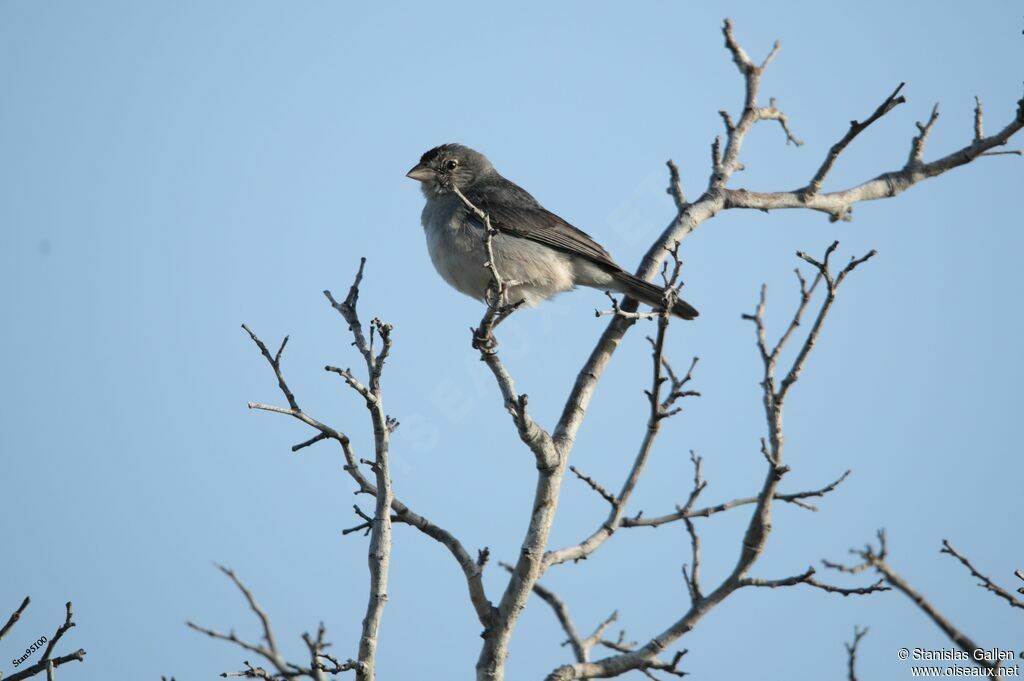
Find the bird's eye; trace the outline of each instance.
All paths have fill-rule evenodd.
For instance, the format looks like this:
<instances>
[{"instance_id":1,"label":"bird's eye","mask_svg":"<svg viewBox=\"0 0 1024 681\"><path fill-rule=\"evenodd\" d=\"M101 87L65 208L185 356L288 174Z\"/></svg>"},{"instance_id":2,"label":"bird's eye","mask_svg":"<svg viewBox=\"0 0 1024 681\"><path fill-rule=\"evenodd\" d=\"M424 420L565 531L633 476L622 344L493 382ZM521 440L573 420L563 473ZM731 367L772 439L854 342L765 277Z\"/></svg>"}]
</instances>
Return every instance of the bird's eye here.
<instances>
[{"instance_id":1,"label":"bird's eye","mask_svg":"<svg viewBox=\"0 0 1024 681\"><path fill-rule=\"evenodd\" d=\"M455 169L458 165L458 161L455 159L449 159L444 164L446 169L450 171Z\"/></svg>"}]
</instances>

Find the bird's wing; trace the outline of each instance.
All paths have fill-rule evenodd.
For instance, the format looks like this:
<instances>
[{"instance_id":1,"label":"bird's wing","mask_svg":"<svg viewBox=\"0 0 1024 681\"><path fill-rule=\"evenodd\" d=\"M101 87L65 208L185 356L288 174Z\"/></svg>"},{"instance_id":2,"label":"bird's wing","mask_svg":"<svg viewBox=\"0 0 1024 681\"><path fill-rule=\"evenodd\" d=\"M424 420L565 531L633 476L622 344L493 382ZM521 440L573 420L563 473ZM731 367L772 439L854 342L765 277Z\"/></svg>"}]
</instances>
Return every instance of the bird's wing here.
<instances>
[{"instance_id":1,"label":"bird's wing","mask_svg":"<svg viewBox=\"0 0 1024 681\"><path fill-rule=\"evenodd\" d=\"M587 234L541 206L527 191L507 180L501 178L495 181L479 182L463 191L467 199L489 216L492 226L503 233L532 240L564 252L583 256L597 264L617 270L621 269L606 251ZM473 222L479 224L479 220L471 212L467 217Z\"/></svg>"}]
</instances>

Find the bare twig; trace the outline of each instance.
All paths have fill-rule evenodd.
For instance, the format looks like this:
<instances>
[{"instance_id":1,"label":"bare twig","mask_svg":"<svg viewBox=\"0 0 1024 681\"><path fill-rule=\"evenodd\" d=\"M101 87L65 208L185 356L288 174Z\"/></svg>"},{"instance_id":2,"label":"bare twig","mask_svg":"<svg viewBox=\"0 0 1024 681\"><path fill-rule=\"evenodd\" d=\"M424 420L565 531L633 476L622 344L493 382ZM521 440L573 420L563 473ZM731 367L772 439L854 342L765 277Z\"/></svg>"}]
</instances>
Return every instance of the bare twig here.
<instances>
[{"instance_id":1,"label":"bare twig","mask_svg":"<svg viewBox=\"0 0 1024 681\"><path fill-rule=\"evenodd\" d=\"M678 211L684 210L687 204L681 181L679 169L675 163L670 158L666 163L670 173L670 183L667 191L673 198L675 204Z\"/></svg>"},{"instance_id":2,"label":"bare twig","mask_svg":"<svg viewBox=\"0 0 1024 681\"><path fill-rule=\"evenodd\" d=\"M790 131L787 117L778 109L774 99L765 107L760 106L757 101L761 77L780 49L780 44L777 40L772 49L760 65L755 64L735 38L730 20L726 19L723 26L723 32L726 46L744 79L746 89L743 111L738 121L734 123L732 119L727 113L721 112L726 125L727 140L724 152L715 152L714 170L710 185L716 189L723 189L732 172L743 168L738 159L742 144L749 129L759 121L774 120L779 122L786 136L787 144L792 143L798 146L803 143Z\"/></svg>"},{"instance_id":3,"label":"bare twig","mask_svg":"<svg viewBox=\"0 0 1024 681\"><path fill-rule=\"evenodd\" d=\"M54 635L49 641L47 646L42 655L41 660L45 661L50 658L56 645L60 639L70 628L74 627L72 602L66 602L66 618L64 623L58 627Z\"/></svg>"},{"instance_id":4,"label":"bare twig","mask_svg":"<svg viewBox=\"0 0 1024 681\"><path fill-rule=\"evenodd\" d=\"M813 347L840 285L847 275L872 255L852 259L837 275L833 275L829 261L838 244L834 244L827 249L822 263L801 254L802 258L816 267L827 287L826 298L790 369L776 389L776 362L779 346L769 349L764 334L764 293L754 315L748 315L757 328L758 346L764 365L763 393L768 436L762 443L762 451L769 465L762 488L753 503L755 507L745 533L736 565L724 580L710 592L702 593L692 574L686 574L692 600L690 609L677 621L645 644L630 651L592 662L561 666L548 676L548 681L615 676L631 670L650 670L659 653L693 628L704 615L738 589L749 586L776 587L804 584L832 593L847 595L863 595L885 590L881 583L855 588L838 587L815 580L813 567L799 575L778 580L767 580L750 577L749 573L764 551L771 530L772 504L776 497L779 483L789 469L783 462L782 412L786 394L795 382ZM608 523L603 530L581 544L552 555L556 558L586 555L589 543L600 545L615 528L616 523ZM649 393L653 415L657 414L657 388L660 384L660 357L656 362L654 390ZM809 296L806 283L801 276L801 303L796 314L802 314ZM733 49L735 59L743 71L751 66L741 49ZM695 490L688 503L690 507L702 486L695 458ZM696 565L699 555L699 546L694 532L690 537ZM691 509L684 507L679 514L690 526L688 515ZM662 344L655 340L655 357ZM788 340L793 334L788 330L782 340ZM845 475L832 485L831 490L844 479Z\"/></svg>"},{"instance_id":5,"label":"bare twig","mask_svg":"<svg viewBox=\"0 0 1024 681\"><path fill-rule=\"evenodd\" d=\"M670 320L669 310L678 291L677 287L681 271L678 244L674 244L665 250L672 258L673 265L670 273L664 273L666 297L661 310L656 314L658 326L655 338L649 339L652 349L652 370L651 387L645 391L649 406L647 425L637 455L605 521L588 537L577 544L548 552L545 557L545 569L553 565L584 558L601 546L622 525L626 506L648 461L663 420L678 413L682 409L674 406L678 400L691 396L698 396L699 392L683 389L691 381L698 359L694 358L685 376L680 379L664 355L665 340ZM668 394L662 399L662 390L665 383L669 384ZM571 446L571 442L563 441L563 445Z\"/></svg>"},{"instance_id":6,"label":"bare twig","mask_svg":"<svg viewBox=\"0 0 1024 681\"><path fill-rule=\"evenodd\" d=\"M948 540L944 539L941 552L952 556L968 569L972 576L979 580L979 585L999 597L1007 601L1010 606L1016 608L1024 609L1024 602L1017 598L1007 591L993 582L991 579L979 572L967 558L953 547Z\"/></svg>"},{"instance_id":7,"label":"bare twig","mask_svg":"<svg viewBox=\"0 0 1024 681\"><path fill-rule=\"evenodd\" d=\"M20 670L8 677L4 677L4 681L23 681L47 670L48 668L55 669L69 662L78 661L83 661L86 654L85 649L80 649L69 654L38 661L30 666Z\"/></svg>"},{"instance_id":8,"label":"bare twig","mask_svg":"<svg viewBox=\"0 0 1024 681\"><path fill-rule=\"evenodd\" d=\"M288 341L289 337L285 336L276 354L272 356L267 347L254 333L247 325L242 324L242 328L250 337L257 346L261 353L268 362L273 370L278 381L279 387L286 399L291 409L297 411L301 411L294 396L283 377L280 363L283 351Z\"/></svg>"},{"instance_id":9,"label":"bare twig","mask_svg":"<svg viewBox=\"0 0 1024 681\"><path fill-rule=\"evenodd\" d=\"M569 469L573 473L606 501L614 507L618 504L617 498L605 489L602 485L592 478L582 473L574 466L570 466Z\"/></svg>"},{"instance_id":10,"label":"bare twig","mask_svg":"<svg viewBox=\"0 0 1024 681\"><path fill-rule=\"evenodd\" d=\"M76 626L73 620L73 609L71 601L65 604L66 615L64 621L57 629L53 636L48 639L48 643L39 660L33 664L5 678L5 681L21 681L45 672L49 680L55 676L55 669L64 664L74 661L83 661L86 653L83 648L67 655L52 657L56 645L68 630ZM21 605L11 616L8 621L0 631L0 638L7 634L18 621L31 601L29 597L25 597Z\"/></svg>"},{"instance_id":11,"label":"bare twig","mask_svg":"<svg viewBox=\"0 0 1024 681\"><path fill-rule=\"evenodd\" d=\"M595 309L595 317L611 316L615 316L630 320L651 320L659 318L659 312L655 311L649 312L640 312L625 309L611 292L606 291L605 294L610 300L613 308L609 310L603 310Z\"/></svg>"},{"instance_id":12,"label":"bare twig","mask_svg":"<svg viewBox=\"0 0 1024 681\"><path fill-rule=\"evenodd\" d=\"M859 645L864 636L868 633L868 629L855 627L854 630L854 637L852 642L844 644L848 654L848 681L857 681L856 670L855 672L857 654Z\"/></svg>"},{"instance_id":13,"label":"bare twig","mask_svg":"<svg viewBox=\"0 0 1024 681\"><path fill-rule=\"evenodd\" d=\"M247 669L235 672L225 672L221 673L221 677L228 678L234 677L245 678L253 678L264 679L268 681L276 681L276 677L265 669L261 667L255 667L247 660L242 662Z\"/></svg>"},{"instance_id":14,"label":"bare twig","mask_svg":"<svg viewBox=\"0 0 1024 681\"><path fill-rule=\"evenodd\" d=\"M683 516L686 528L691 540L692 565L688 574L686 565L683 566L683 573L686 580L692 603L697 603L703 596L700 586L700 543L699 536L693 523L687 515L692 509L697 499L706 487L707 483L702 476L702 459L691 450L690 458L694 468L693 486L687 501L680 512Z\"/></svg>"},{"instance_id":15,"label":"bare twig","mask_svg":"<svg viewBox=\"0 0 1024 681\"><path fill-rule=\"evenodd\" d=\"M888 555L887 539L883 529L877 532L878 548L868 544L862 549L852 549L851 553L862 559L859 564L849 565L828 561L823 561L824 566L849 574L856 574L868 569L873 569L880 574L884 582L905 595L940 628L953 643L968 655L978 666L989 669L994 668L998 665L986 660L981 656L975 658L975 651L983 649L939 612L935 606L890 566L886 559Z\"/></svg>"},{"instance_id":16,"label":"bare twig","mask_svg":"<svg viewBox=\"0 0 1024 681\"><path fill-rule=\"evenodd\" d=\"M1024 126L1024 100L1020 100L1012 121L1000 132L914 170L904 169L886 173L853 188L827 194L807 193L807 187L787 192L756 192L726 188L743 141L755 115L751 112L745 125L736 124L728 135L727 153L723 155L720 139L712 145L712 171L707 190L700 198L680 209L658 239L652 244L636 272L637 276L646 279L654 275L667 256L665 248L681 241L708 219L727 208L752 208L762 210L789 208L805 208L825 212L834 220L851 219L852 205L860 201L892 197L920 181L968 163L994 148L1003 145ZM560 447L570 446L583 419L589 399L623 336L636 320L614 316L578 375L574 386L567 399L553 437ZM727 22L723 28L727 45L746 82L745 112L755 110L759 75L733 35L731 23ZM826 160L827 166L817 171L821 181L835 162ZM888 98L881 107L884 112L897 105L898 95L890 103ZM635 313L636 303L628 300L623 310Z\"/></svg>"},{"instance_id":17,"label":"bare twig","mask_svg":"<svg viewBox=\"0 0 1024 681\"><path fill-rule=\"evenodd\" d=\"M23 613L31 602L30 597L26 596L20 606L12 614L5 625L0 630L0 640L2 640L18 621Z\"/></svg>"},{"instance_id":18,"label":"bare twig","mask_svg":"<svg viewBox=\"0 0 1024 681\"><path fill-rule=\"evenodd\" d=\"M932 111L927 122L923 124L917 121L918 135L912 140L910 153L906 167L918 167L923 164L923 155L924 149L927 139L939 116L939 106L937 102L933 107Z\"/></svg>"},{"instance_id":19,"label":"bare twig","mask_svg":"<svg viewBox=\"0 0 1024 681\"><path fill-rule=\"evenodd\" d=\"M805 196L814 196L819 190L824 180L840 155L845 149L859 134L876 121L900 104L905 103L905 97L899 94L905 84L901 82L896 88L875 110L869 117L862 122L851 120L849 129L842 139L831 147L825 160L803 190Z\"/></svg>"},{"instance_id":20,"label":"bare twig","mask_svg":"<svg viewBox=\"0 0 1024 681\"><path fill-rule=\"evenodd\" d=\"M572 647L575 658L579 661L588 660L589 647L584 645L584 640L579 634L564 601L552 591L543 586L540 582L536 582L532 588L533 592L550 606L568 638L566 643ZM506 563L502 562L498 564L510 574L514 574L514 567Z\"/></svg>"},{"instance_id":21,"label":"bare twig","mask_svg":"<svg viewBox=\"0 0 1024 681\"><path fill-rule=\"evenodd\" d=\"M789 390L798 379L808 356L815 344L825 319L834 302L838 287L849 273L878 253L874 250L861 257L852 257L846 266L834 278L829 268L829 258L838 246L839 241L835 241L827 248L823 261L819 262L802 252L797 253L798 257L813 265L827 285L826 299L822 305L807 337L789 371L783 379L775 398L779 405L783 402ZM801 307L797 315L803 311Z\"/></svg>"},{"instance_id":22,"label":"bare twig","mask_svg":"<svg viewBox=\"0 0 1024 681\"><path fill-rule=\"evenodd\" d=\"M516 310L523 301L509 302L508 282L502 279L492 250L492 240L496 233L487 214L466 198L458 188L452 185L454 192L462 202L484 225L484 244L488 262L482 263L492 275L486 298L487 308L479 325L473 332L473 345L494 376L506 407L512 417L520 438L534 454L538 472L532 513L519 558L511 571L511 577L497 606L490 614L483 636L484 644L477 662L477 678L497 681L503 677L511 633L530 593L543 571L543 550L548 541L567 463L548 433L534 422L527 412L527 396L516 392L512 378L496 352L497 342L493 335L494 328Z\"/></svg>"},{"instance_id":23,"label":"bare twig","mask_svg":"<svg viewBox=\"0 0 1024 681\"><path fill-rule=\"evenodd\" d=\"M765 211L792 208L806 208L826 213L832 221L852 219L852 206L859 202L894 197L920 181L936 176L971 162L980 157L1008 153L1020 155L1016 150L1007 152L995 151L997 147L1005 145L1024 125L1024 98L1018 102L1014 117L1002 130L991 136L977 139L977 127L971 143L931 162L923 162L924 144L938 117L937 104L926 124L918 123L919 134L913 138L907 164L901 169L890 171L846 189L828 193L808 192L812 185L797 190L773 192L755 192L742 189L725 189L724 208L745 208Z\"/></svg>"},{"instance_id":24,"label":"bare twig","mask_svg":"<svg viewBox=\"0 0 1024 681\"><path fill-rule=\"evenodd\" d=\"M270 651L278 652L277 645L274 637L270 620L267 614L255 599L252 593L244 584L233 570L221 565L216 565L217 568L230 579L244 596L250 608L259 620L263 631L263 637Z\"/></svg>"},{"instance_id":25,"label":"bare twig","mask_svg":"<svg viewBox=\"0 0 1024 681\"><path fill-rule=\"evenodd\" d=\"M776 102L775 98L770 98L768 107L761 107L758 112L758 116L759 120L773 120L778 121L786 137L786 142L795 146L803 146L803 141L796 137L790 129L787 116L777 108Z\"/></svg>"},{"instance_id":26,"label":"bare twig","mask_svg":"<svg viewBox=\"0 0 1024 681\"><path fill-rule=\"evenodd\" d=\"M263 633L264 644L251 643L239 638L232 629L226 634L196 624L190 621L185 622L187 626L212 638L229 642L260 656L272 665L279 674L288 674L293 670L291 665L283 658L277 646L269 617L256 600L252 593L234 571L221 565L215 566L231 580L244 597L250 609L260 622Z\"/></svg>"},{"instance_id":27,"label":"bare twig","mask_svg":"<svg viewBox=\"0 0 1024 681\"><path fill-rule=\"evenodd\" d=\"M455 536L423 516L418 514L395 497L391 505L398 521L414 527L427 536L437 541L451 553L464 573L472 603L483 626L488 626L493 608L485 593L480 570L469 553ZM338 443L346 463L345 470L356 483L358 492L376 496L377 487L364 476L358 465L358 458L347 435L343 432L329 426L298 409L285 408L250 402L248 408L286 415L298 420L316 430L323 439L329 439ZM358 288L355 293L350 292L350 297L358 296Z\"/></svg>"},{"instance_id":28,"label":"bare twig","mask_svg":"<svg viewBox=\"0 0 1024 681\"><path fill-rule=\"evenodd\" d=\"M974 113L974 142L979 143L985 138L984 134L983 117L983 110L980 98L981 97L975 96L976 107Z\"/></svg>"},{"instance_id":29,"label":"bare twig","mask_svg":"<svg viewBox=\"0 0 1024 681\"><path fill-rule=\"evenodd\" d=\"M359 662L350 659L345 665L326 668L319 660L330 643L325 642L325 626L320 622L315 639L305 632L301 635L310 655L310 662L308 666L287 661L279 649L273 633L269 616L256 600L251 591L231 569L218 565L218 569L229 577L245 598L250 609L261 623L263 643L254 643L242 639L231 629L227 634L186 621L187 626L214 639L226 641L261 657L271 665L273 672L251 664L248 660L243 661L246 669L236 672L225 672L220 675L226 677L260 678L277 680L308 677L314 681L324 681L324 672L333 674L352 669L356 670L358 675L363 665Z\"/></svg>"},{"instance_id":30,"label":"bare twig","mask_svg":"<svg viewBox=\"0 0 1024 681\"><path fill-rule=\"evenodd\" d=\"M814 578L816 572L813 567L809 567L804 573L790 577L777 579L749 578L740 579L740 586L748 587L777 588L806 584L826 592L838 594L843 596L858 595L866 595L877 592L888 591L889 587L883 585L883 580L879 580L873 584L863 587L846 588L824 583Z\"/></svg>"},{"instance_id":31,"label":"bare twig","mask_svg":"<svg viewBox=\"0 0 1024 681\"><path fill-rule=\"evenodd\" d=\"M728 133L724 153L719 138L712 146L712 173L708 183L708 190L696 201L677 206L677 214L657 240L652 244L635 274L642 279L651 279L670 255L669 248L679 244L702 223L719 212L726 204L726 185L733 172L741 165L738 160L741 146L749 129L759 118L760 107L756 100L761 75L778 50L777 45L759 67L754 65L735 39L730 22L726 21L723 27L726 44L739 68L746 84L746 93L743 115ZM576 433L582 422L591 396L621 339L636 320L615 314L588 359L577 375L577 379L567 399L558 423L553 432L554 441L562 449L570 449ZM628 300L621 306L624 312L636 312L636 301Z\"/></svg>"},{"instance_id":32,"label":"bare twig","mask_svg":"<svg viewBox=\"0 0 1024 681\"><path fill-rule=\"evenodd\" d=\"M369 341L365 338L357 309L357 303L365 262L362 257L357 273L344 302L338 304L327 290L323 292L333 306L342 316L353 335L355 345L364 358L369 383L364 387L349 371L327 366L326 370L338 373L344 377L348 385L364 397L373 430L375 456L372 469L376 477L374 514L370 526L370 543L368 555L368 564L370 576L370 594L360 639L356 670L357 679L361 681L373 681L380 625L388 596L387 590L392 538L392 523L391 514L394 498L391 484L389 456L391 433L397 423L384 412L381 380L384 366L392 348L392 326L377 318L371 319ZM374 335L380 337L381 349L374 355Z\"/></svg>"},{"instance_id":33,"label":"bare twig","mask_svg":"<svg viewBox=\"0 0 1024 681\"><path fill-rule=\"evenodd\" d=\"M621 527L655 527L687 518L705 518L731 509L756 503L758 497L744 497L715 505L686 511L680 506L675 513L653 517L624 517L620 523ZM811 511L818 511L817 507L802 500L809 498L822 497L834 490L848 477L851 471L846 471L840 478L820 489L794 493L775 493L773 500L794 504Z\"/></svg>"},{"instance_id":34,"label":"bare twig","mask_svg":"<svg viewBox=\"0 0 1024 681\"><path fill-rule=\"evenodd\" d=\"M337 658L325 653L318 653L316 658L327 660L331 665L328 665L318 661L316 668L324 672L334 675L354 669L359 665L355 660L350 659L342 664Z\"/></svg>"},{"instance_id":35,"label":"bare twig","mask_svg":"<svg viewBox=\"0 0 1024 681\"><path fill-rule=\"evenodd\" d=\"M604 633L618 618L618 612L614 612L599 624L590 635L584 638L579 633L571 617L565 602L551 590L537 582L533 587L533 592L550 606L568 638L565 644L570 646L577 663L588 663L593 647L599 644L621 652L630 652L636 645L624 643L624 632L620 632L619 640L614 642L604 638ZM676 667L685 650L675 654L671 663L658 659L642 670L649 678L656 679L648 670L655 669L682 676ZM508 572L513 573L513 567L503 563L499 564Z\"/></svg>"}]
</instances>

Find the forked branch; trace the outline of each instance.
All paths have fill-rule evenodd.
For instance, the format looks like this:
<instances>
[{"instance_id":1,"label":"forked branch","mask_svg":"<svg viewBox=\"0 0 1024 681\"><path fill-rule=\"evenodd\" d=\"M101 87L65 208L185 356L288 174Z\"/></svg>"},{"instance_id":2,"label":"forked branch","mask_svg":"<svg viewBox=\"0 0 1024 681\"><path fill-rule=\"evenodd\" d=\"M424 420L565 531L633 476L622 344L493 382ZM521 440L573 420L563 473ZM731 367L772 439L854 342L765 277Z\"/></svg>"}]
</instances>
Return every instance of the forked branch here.
<instances>
[{"instance_id":1,"label":"forked branch","mask_svg":"<svg viewBox=\"0 0 1024 681\"><path fill-rule=\"evenodd\" d=\"M994 669L998 664L986 660L983 655L975 656L975 652L984 650L946 617L922 594L918 591L889 564L887 539L884 529L877 532L878 547L869 544L860 549L851 549L850 553L858 557L861 561L853 565L824 560L823 564L830 569L849 574L856 574L871 569L875 570L886 584L905 595L943 631L953 644L962 650L977 666L988 669Z\"/></svg>"},{"instance_id":2,"label":"forked branch","mask_svg":"<svg viewBox=\"0 0 1024 681\"><path fill-rule=\"evenodd\" d=\"M689 517L695 500L705 486L700 471L700 459L692 457L695 469L693 490L686 505L678 513L686 522L691 539L692 565L684 574L691 597L691 606L678 620L643 645L600 660L564 665L556 669L547 677L549 681L612 677L634 670L648 672L660 663L659 655L696 626L702 617L736 591L748 587L780 588L804 584L829 593L846 596L870 594L888 589L881 581L862 587L841 587L819 581L812 567L792 577L767 579L750 576L750 572L764 551L771 528L772 506L778 495L778 485L790 468L783 463L782 407L786 393L795 382L813 347L835 298L839 286L852 271L872 255L852 259L836 276L831 268L830 259L838 244L832 244L821 262L804 255L800 256L815 266L827 288L827 293L815 319L780 387L776 389L776 359L785 342L795 335L788 330L781 341L769 349L764 332L764 298L754 314L746 316L756 324L759 350L765 367L762 385L769 436L762 440L761 452L768 465L768 470L741 544L737 561L731 572L712 590L703 589L699 579L700 543ZM802 314L809 301L808 286L801 275L801 302L796 315ZM659 372L655 369L655 386L659 384ZM660 403L652 397L652 410ZM846 478L845 474L830 489Z\"/></svg>"},{"instance_id":3,"label":"forked branch","mask_svg":"<svg viewBox=\"0 0 1024 681\"><path fill-rule=\"evenodd\" d=\"M83 661L86 654L85 649L79 649L71 653L60 656L53 656L56 645L67 632L76 625L73 619L73 607L71 602L66 602L65 607L65 620L48 640L47 644L39 660L8 677L4 677L4 681L21 681L45 672L49 680L53 678L55 669L69 662L76 661ZM26 596L19 607L14 611L0 631L0 640L9 633L18 622L30 603L30 598Z\"/></svg>"},{"instance_id":4,"label":"forked branch","mask_svg":"<svg viewBox=\"0 0 1024 681\"><path fill-rule=\"evenodd\" d=\"M249 607L260 623L262 634L262 642L253 642L242 639L232 629L225 633L187 621L185 625L211 638L228 642L260 657L271 665L273 672L252 664L247 660L243 661L245 669L234 672L225 672L220 675L226 677L260 678L277 681L281 679L309 678L315 681L322 681L326 679L325 673L335 674L352 669L359 670L362 665L355 660L349 660L342 665L336 663L333 668L328 668L320 661L330 643L325 641L325 626L320 622L315 640L307 632L301 635L309 652L309 662L301 664L287 661L282 654L273 633L270 619L251 591L231 569L218 565L218 569L229 578L244 597Z\"/></svg>"}]
</instances>

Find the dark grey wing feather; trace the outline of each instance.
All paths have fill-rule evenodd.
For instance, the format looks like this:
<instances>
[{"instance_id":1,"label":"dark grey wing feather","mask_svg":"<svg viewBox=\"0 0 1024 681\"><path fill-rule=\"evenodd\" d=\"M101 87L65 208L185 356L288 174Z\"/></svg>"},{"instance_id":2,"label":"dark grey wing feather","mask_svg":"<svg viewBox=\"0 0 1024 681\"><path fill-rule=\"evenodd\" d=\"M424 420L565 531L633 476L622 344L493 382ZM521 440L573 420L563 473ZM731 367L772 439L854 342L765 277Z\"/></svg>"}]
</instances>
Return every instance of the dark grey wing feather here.
<instances>
[{"instance_id":1,"label":"dark grey wing feather","mask_svg":"<svg viewBox=\"0 0 1024 681\"><path fill-rule=\"evenodd\" d=\"M467 199L489 216L492 226L503 233L532 240L561 251L582 256L611 272L620 286L613 287L656 308L662 305L664 292L662 288L624 271L614 262L609 254L587 234L544 208L526 190L499 176L495 176L476 183L463 192ZM698 316L698 311L684 301L678 299L670 312L684 319L692 319ZM467 219L481 227L477 218L467 210Z\"/></svg>"},{"instance_id":2,"label":"dark grey wing feather","mask_svg":"<svg viewBox=\"0 0 1024 681\"><path fill-rule=\"evenodd\" d=\"M621 270L608 253L587 234L541 206L527 191L507 180L499 177L478 182L463 192L467 199L489 216L492 226L503 233L533 240L564 252L583 256L597 264L615 271ZM478 222L474 215L470 215L469 219Z\"/></svg>"}]
</instances>

